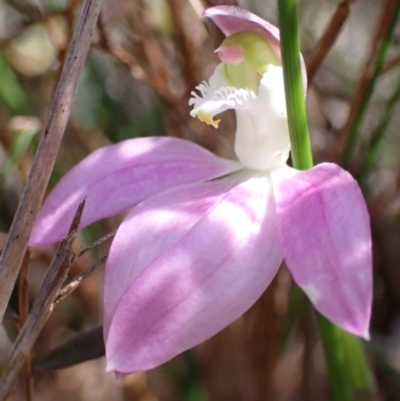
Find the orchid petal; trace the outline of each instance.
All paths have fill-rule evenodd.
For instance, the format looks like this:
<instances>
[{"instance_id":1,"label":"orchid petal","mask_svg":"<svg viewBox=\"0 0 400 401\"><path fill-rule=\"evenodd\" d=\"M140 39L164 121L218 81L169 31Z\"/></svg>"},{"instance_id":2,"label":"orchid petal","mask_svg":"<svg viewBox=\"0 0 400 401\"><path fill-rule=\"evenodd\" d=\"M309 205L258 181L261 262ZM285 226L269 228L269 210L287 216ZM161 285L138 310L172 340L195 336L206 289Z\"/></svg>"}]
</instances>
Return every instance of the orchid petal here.
<instances>
[{"instance_id":1,"label":"orchid petal","mask_svg":"<svg viewBox=\"0 0 400 401\"><path fill-rule=\"evenodd\" d=\"M47 199L41 209L36 220L30 240L30 245L47 245L58 241L66 235L79 203L86 199L85 207L81 221L80 227L84 227L95 221L123 211L155 193L174 186L211 179L224 175L241 168L238 163L219 158L206 150L188 141L174 138L160 137L152 137L127 140L95 151L76 166L62 179Z\"/></svg>"},{"instance_id":2,"label":"orchid petal","mask_svg":"<svg viewBox=\"0 0 400 401\"><path fill-rule=\"evenodd\" d=\"M280 52L280 40L279 29L273 25L252 13L239 7L226 5L212 7L205 10L203 15L211 19L221 30L227 37L238 32L250 32L255 31L261 33L272 47L276 55L281 59Z\"/></svg>"},{"instance_id":3,"label":"orchid petal","mask_svg":"<svg viewBox=\"0 0 400 401\"><path fill-rule=\"evenodd\" d=\"M255 31L261 33L266 38L277 57L281 60L279 29L261 18L239 7L226 5L225 5L208 8L203 15L211 19L221 30L227 37L235 33L249 31ZM300 54L304 91L307 87L307 74L304 61Z\"/></svg>"},{"instance_id":4,"label":"orchid petal","mask_svg":"<svg viewBox=\"0 0 400 401\"><path fill-rule=\"evenodd\" d=\"M275 234L274 202L269 176L248 177L249 173L243 172L218 180L171 189L138 205L123 222L113 243L106 271L104 296L105 304L104 328L108 370L126 373L150 369L170 359L179 353L209 338L245 312L259 297L275 275L282 259Z\"/></svg>"},{"instance_id":5,"label":"orchid petal","mask_svg":"<svg viewBox=\"0 0 400 401\"><path fill-rule=\"evenodd\" d=\"M191 92L192 97L189 101L189 106L193 106L193 110L189 113L193 117L197 117L202 121L217 128L220 120L214 120L214 116L223 112L229 109L237 109L241 105L245 105L249 100L257 98L256 97L255 93L249 89L231 87L225 77L223 64L219 64L214 73L210 78L209 83L203 82L195 88L200 92L199 96L195 91Z\"/></svg>"},{"instance_id":6,"label":"orchid petal","mask_svg":"<svg viewBox=\"0 0 400 401\"><path fill-rule=\"evenodd\" d=\"M307 171L298 171L288 168L273 173L274 186L277 209L277 232L283 255L289 269L298 285L302 288L316 308L329 319L351 333L367 338L369 324L372 293L371 239L368 212L361 192L355 180L345 171L335 164L323 163Z\"/></svg>"}]
</instances>

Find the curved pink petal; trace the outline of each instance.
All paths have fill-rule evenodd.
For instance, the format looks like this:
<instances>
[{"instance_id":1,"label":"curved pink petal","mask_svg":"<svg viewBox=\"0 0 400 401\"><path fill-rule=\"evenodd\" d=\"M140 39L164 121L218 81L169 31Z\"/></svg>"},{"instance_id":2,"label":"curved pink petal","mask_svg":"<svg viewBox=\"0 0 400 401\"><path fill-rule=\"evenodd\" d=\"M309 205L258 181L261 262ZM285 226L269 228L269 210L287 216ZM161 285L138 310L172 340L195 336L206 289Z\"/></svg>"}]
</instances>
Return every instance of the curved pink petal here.
<instances>
[{"instance_id":1,"label":"curved pink petal","mask_svg":"<svg viewBox=\"0 0 400 401\"><path fill-rule=\"evenodd\" d=\"M250 31L256 31L262 34L270 44L278 57L280 58L280 46L279 29L273 25L254 14L246 10L236 6L222 5L209 8L204 11L204 16L210 18L221 30L227 37L237 32Z\"/></svg>"},{"instance_id":2,"label":"curved pink petal","mask_svg":"<svg viewBox=\"0 0 400 401\"><path fill-rule=\"evenodd\" d=\"M209 338L245 312L259 297L273 278L282 260L275 232L275 209L271 186L268 177L243 178L246 173L242 172L219 180L171 189L138 205L123 222L113 242L106 270L104 295L105 309L104 330L108 370L125 374L152 368Z\"/></svg>"},{"instance_id":3,"label":"curved pink petal","mask_svg":"<svg viewBox=\"0 0 400 401\"><path fill-rule=\"evenodd\" d=\"M216 178L241 168L238 163L219 158L206 150L188 141L167 137L148 137L128 140L102 148L92 153L70 171L57 185L43 204L35 223L30 240L30 245L45 245L56 242L66 236L76 210L82 200L87 199L81 222L81 228L93 222L120 212L158 192L174 186Z\"/></svg>"},{"instance_id":4,"label":"curved pink petal","mask_svg":"<svg viewBox=\"0 0 400 401\"><path fill-rule=\"evenodd\" d=\"M368 338L372 293L372 261L369 217L364 199L356 181L345 171L335 164L323 163L307 171L298 171L287 168L273 178L277 208L277 232L283 255L288 267L297 283L306 293L316 308L329 319L351 333Z\"/></svg>"},{"instance_id":5,"label":"curved pink petal","mask_svg":"<svg viewBox=\"0 0 400 401\"><path fill-rule=\"evenodd\" d=\"M222 5L209 8L204 11L204 16L210 18L221 30L226 36L228 36L238 32L249 31L255 31L261 33L267 40L279 59L281 59L280 42L280 38L279 29L273 25L259 17L246 10L236 6ZM304 89L306 92L307 86L307 75L304 61L302 56L300 55Z\"/></svg>"}]
</instances>

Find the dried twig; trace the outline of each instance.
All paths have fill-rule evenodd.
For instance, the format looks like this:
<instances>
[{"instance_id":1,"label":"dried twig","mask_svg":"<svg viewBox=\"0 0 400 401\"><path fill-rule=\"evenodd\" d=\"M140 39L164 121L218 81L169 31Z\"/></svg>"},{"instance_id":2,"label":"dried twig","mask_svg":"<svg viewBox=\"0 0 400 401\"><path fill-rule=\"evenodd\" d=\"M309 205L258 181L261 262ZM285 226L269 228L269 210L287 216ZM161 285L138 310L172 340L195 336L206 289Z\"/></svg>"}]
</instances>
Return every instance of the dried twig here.
<instances>
[{"instance_id":1,"label":"dried twig","mask_svg":"<svg viewBox=\"0 0 400 401\"><path fill-rule=\"evenodd\" d=\"M189 98L191 92L197 85L200 80L200 76L195 59L195 49L193 44L190 39L190 35L186 32L183 19L180 0L168 0L174 25L175 35L174 33L176 44L182 57L182 75L185 81L186 87L186 97Z\"/></svg>"},{"instance_id":2,"label":"dried twig","mask_svg":"<svg viewBox=\"0 0 400 401\"><path fill-rule=\"evenodd\" d=\"M396 1L388 0L387 1L384 7L383 5L381 16L371 48L369 56L358 84L351 103L351 108L346 122L338 135L338 145L336 151L336 158L341 154L344 147L349 138L351 129L357 117L365 102L367 90L373 77L375 60L378 49L381 42L388 30L390 26L389 22L396 8Z\"/></svg>"},{"instance_id":3,"label":"dried twig","mask_svg":"<svg viewBox=\"0 0 400 401\"><path fill-rule=\"evenodd\" d=\"M381 73L382 75L386 73L399 66L400 64L400 55L398 55L393 58L394 59L389 60L383 68Z\"/></svg>"},{"instance_id":4,"label":"dried twig","mask_svg":"<svg viewBox=\"0 0 400 401\"><path fill-rule=\"evenodd\" d=\"M142 51L148 66L147 71L149 81L152 86L163 99L170 104L175 106L177 101L176 96L171 90L170 84L170 80L167 68L168 64L161 45L155 34L150 28L146 22L145 16L142 10L146 7L143 0L138 0L137 2L139 6L136 22L141 39L140 43Z\"/></svg>"},{"instance_id":5,"label":"dried twig","mask_svg":"<svg viewBox=\"0 0 400 401\"><path fill-rule=\"evenodd\" d=\"M18 283L18 288L19 324L22 327L26 320L28 316L29 312L29 288L28 277L29 265L30 253L28 248L25 253L22 265L20 272Z\"/></svg>"},{"instance_id":6,"label":"dried twig","mask_svg":"<svg viewBox=\"0 0 400 401\"><path fill-rule=\"evenodd\" d=\"M94 273L97 269L99 267L106 263L109 254L107 254L94 263L94 264L75 277L73 281L60 290L55 299L54 304L59 302L71 293L86 279ZM74 258L74 262L76 260L95 247L115 235L117 228L115 230L103 236L89 246L80 251Z\"/></svg>"},{"instance_id":7,"label":"dried twig","mask_svg":"<svg viewBox=\"0 0 400 401\"><path fill-rule=\"evenodd\" d=\"M18 282L18 294L19 316L19 326L23 327L28 317L29 311L29 286L28 277L29 267L30 253L28 248L24 257L24 258L19 275ZM32 373L30 357L30 352L28 352L24 363L24 376L25 384L26 400L31 401L33 398L33 392Z\"/></svg>"},{"instance_id":8,"label":"dried twig","mask_svg":"<svg viewBox=\"0 0 400 401\"><path fill-rule=\"evenodd\" d=\"M26 249L34 221L44 196L45 191L57 154L70 113L76 90L78 80L81 74L95 28L102 0L85 0L82 6L79 19L76 26L73 38L49 115L38 149L27 184L17 211L3 252L0 259L0 281L1 285L0 300L0 320L1 322Z\"/></svg>"},{"instance_id":9,"label":"dried twig","mask_svg":"<svg viewBox=\"0 0 400 401\"><path fill-rule=\"evenodd\" d=\"M38 296L34 303L32 310L24 326L20 332L14 344L8 367L2 378L0 389L0 401L4 401L9 393L16 378L23 365L25 360L42 329L53 308L55 299L59 291L61 286L65 281L70 267L76 259L72 251L72 244L76 236L84 205L83 201L79 206L70 230L69 234L60 244L56 254L53 259Z\"/></svg>"},{"instance_id":10,"label":"dried twig","mask_svg":"<svg viewBox=\"0 0 400 401\"><path fill-rule=\"evenodd\" d=\"M149 78L147 73L143 67L140 64L137 59L120 45L113 44L109 38L107 31L106 23L104 17L102 13L100 13L98 21L99 37L99 45L102 49L106 51L127 68L130 72L134 78L145 82L149 82Z\"/></svg>"},{"instance_id":11,"label":"dried twig","mask_svg":"<svg viewBox=\"0 0 400 401\"><path fill-rule=\"evenodd\" d=\"M324 32L323 36L320 39L310 57L307 63L307 71L308 85L310 85L313 80L316 73L332 47L336 41L339 34L350 13L350 7L357 0L344 0L337 6L336 10Z\"/></svg>"},{"instance_id":12,"label":"dried twig","mask_svg":"<svg viewBox=\"0 0 400 401\"><path fill-rule=\"evenodd\" d=\"M99 267L106 263L108 256L108 254L101 258L88 268L74 278L73 281L60 290L57 296L54 301L54 305L69 295L86 279L92 275Z\"/></svg>"},{"instance_id":13,"label":"dried twig","mask_svg":"<svg viewBox=\"0 0 400 401\"><path fill-rule=\"evenodd\" d=\"M81 257L83 255L102 243L108 239L112 237L116 234L117 230L118 229L116 229L111 232L101 237L101 238L94 242L90 245L82 250L78 253L77 258Z\"/></svg>"}]
</instances>

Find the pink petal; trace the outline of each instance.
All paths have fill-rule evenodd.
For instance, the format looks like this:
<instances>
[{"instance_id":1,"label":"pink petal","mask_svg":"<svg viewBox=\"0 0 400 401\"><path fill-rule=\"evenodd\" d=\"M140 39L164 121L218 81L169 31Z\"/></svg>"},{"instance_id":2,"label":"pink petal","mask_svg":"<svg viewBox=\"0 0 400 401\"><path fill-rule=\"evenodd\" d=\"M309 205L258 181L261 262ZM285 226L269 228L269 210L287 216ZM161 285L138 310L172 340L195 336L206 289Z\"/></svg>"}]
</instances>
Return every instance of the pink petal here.
<instances>
[{"instance_id":1,"label":"pink petal","mask_svg":"<svg viewBox=\"0 0 400 401\"><path fill-rule=\"evenodd\" d=\"M248 11L236 6L223 5L209 8L204 11L204 16L210 18L221 30L227 37L237 32L254 31L261 33L267 40L279 59L281 59L280 44L280 38L279 29L273 25ZM300 54L301 60L302 73L304 89L306 92L307 86L307 74L303 58Z\"/></svg>"},{"instance_id":2,"label":"pink petal","mask_svg":"<svg viewBox=\"0 0 400 401\"><path fill-rule=\"evenodd\" d=\"M237 32L250 31L256 31L262 34L270 44L278 57L280 58L280 48L279 29L268 22L246 10L236 6L223 5L209 8L204 11L204 16L210 18L221 30L227 37Z\"/></svg>"},{"instance_id":3,"label":"pink petal","mask_svg":"<svg viewBox=\"0 0 400 401\"><path fill-rule=\"evenodd\" d=\"M104 292L105 308L104 327L108 370L128 373L150 369L209 338L245 312L259 297L275 275L282 259L275 235L274 201L268 177L256 177L245 180L243 172L218 180L171 189L140 204L131 212L120 227L113 243L106 271Z\"/></svg>"},{"instance_id":4,"label":"pink petal","mask_svg":"<svg viewBox=\"0 0 400 401\"><path fill-rule=\"evenodd\" d=\"M335 164L323 163L307 171L297 171L289 168L274 177L275 193L277 208L277 225L278 237L284 258L296 282L306 293L316 308L329 319L351 333L368 338L372 293L372 261L369 217L364 199L356 181L345 171Z\"/></svg>"},{"instance_id":5,"label":"pink petal","mask_svg":"<svg viewBox=\"0 0 400 401\"><path fill-rule=\"evenodd\" d=\"M216 178L241 168L238 163L219 158L202 148L188 141L166 137L150 137L127 140L120 143L102 148L92 153L70 171L59 183L46 200L37 217L30 240L30 245L47 245L58 241L66 235L79 203L86 197L86 203L81 222L82 228L97 220L113 215L130 207L158 192L174 186Z\"/></svg>"}]
</instances>

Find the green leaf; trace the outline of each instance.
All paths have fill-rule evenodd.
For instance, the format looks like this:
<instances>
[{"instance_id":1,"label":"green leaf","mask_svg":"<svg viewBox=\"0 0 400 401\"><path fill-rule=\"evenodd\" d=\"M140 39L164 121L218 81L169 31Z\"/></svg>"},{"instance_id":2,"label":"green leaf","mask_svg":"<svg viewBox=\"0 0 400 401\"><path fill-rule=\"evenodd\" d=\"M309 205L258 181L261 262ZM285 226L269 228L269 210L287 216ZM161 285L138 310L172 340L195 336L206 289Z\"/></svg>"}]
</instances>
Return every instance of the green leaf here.
<instances>
[{"instance_id":1,"label":"green leaf","mask_svg":"<svg viewBox=\"0 0 400 401\"><path fill-rule=\"evenodd\" d=\"M19 112L24 110L27 100L27 96L20 83L17 76L13 70L10 66L5 56L0 53L0 101L4 103L7 108L14 112Z\"/></svg>"}]
</instances>

